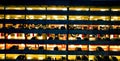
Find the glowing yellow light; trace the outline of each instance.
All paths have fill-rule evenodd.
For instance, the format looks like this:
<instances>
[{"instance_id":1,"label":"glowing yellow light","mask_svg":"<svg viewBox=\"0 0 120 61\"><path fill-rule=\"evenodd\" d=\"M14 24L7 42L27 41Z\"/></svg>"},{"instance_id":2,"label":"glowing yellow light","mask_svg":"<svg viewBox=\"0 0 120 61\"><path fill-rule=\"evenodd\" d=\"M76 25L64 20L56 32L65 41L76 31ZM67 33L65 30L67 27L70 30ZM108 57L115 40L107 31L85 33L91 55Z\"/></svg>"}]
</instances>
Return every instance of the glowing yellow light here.
<instances>
[{"instance_id":1,"label":"glowing yellow light","mask_svg":"<svg viewBox=\"0 0 120 61\"><path fill-rule=\"evenodd\" d=\"M76 40L76 38L70 37L69 36L69 40Z\"/></svg>"},{"instance_id":2,"label":"glowing yellow light","mask_svg":"<svg viewBox=\"0 0 120 61\"><path fill-rule=\"evenodd\" d=\"M21 15L17 15L16 17L23 17Z\"/></svg>"},{"instance_id":3,"label":"glowing yellow light","mask_svg":"<svg viewBox=\"0 0 120 61\"><path fill-rule=\"evenodd\" d=\"M76 9L76 11L79 11L83 9L81 9Z\"/></svg>"},{"instance_id":4,"label":"glowing yellow light","mask_svg":"<svg viewBox=\"0 0 120 61\"><path fill-rule=\"evenodd\" d=\"M14 8L17 10L22 9L20 8Z\"/></svg>"},{"instance_id":5,"label":"glowing yellow light","mask_svg":"<svg viewBox=\"0 0 120 61\"><path fill-rule=\"evenodd\" d=\"M29 58L29 60L33 58L31 57L27 57L28 60Z\"/></svg>"},{"instance_id":6,"label":"glowing yellow light","mask_svg":"<svg viewBox=\"0 0 120 61\"><path fill-rule=\"evenodd\" d=\"M56 8L51 8L52 10L56 10Z\"/></svg>"},{"instance_id":7,"label":"glowing yellow light","mask_svg":"<svg viewBox=\"0 0 120 61\"><path fill-rule=\"evenodd\" d=\"M82 47L82 45L77 46L80 47Z\"/></svg>"},{"instance_id":8,"label":"glowing yellow light","mask_svg":"<svg viewBox=\"0 0 120 61\"><path fill-rule=\"evenodd\" d=\"M2 55L1 59L5 59L4 55L3 57Z\"/></svg>"},{"instance_id":9,"label":"glowing yellow light","mask_svg":"<svg viewBox=\"0 0 120 61\"><path fill-rule=\"evenodd\" d=\"M43 60L44 58L43 57L39 57L38 60Z\"/></svg>"},{"instance_id":10,"label":"glowing yellow light","mask_svg":"<svg viewBox=\"0 0 120 61\"><path fill-rule=\"evenodd\" d=\"M52 45L46 45L49 47L56 47L56 45L54 44Z\"/></svg>"},{"instance_id":11,"label":"glowing yellow light","mask_svg":"<svg viewBox=\"0 0 120 61\"><path fill-rule=\"evenodd\" d=\"M32 10L32 8L27 8L27 10Z\"/></svg>"},{"instance_id":12,"label":"glowing yellow light","mask_svg":"<svg viewBox=\"0 0 120 61\"><path fill-rule=\"evenodd\" d=\"M44 15L42 15L42 18L46 18L46 16Z\"/></svg>"},{"instance_id":13,"label":"glowing yellow light","mask_svg":"<svg viewBox=\"0 0 120 61\"><path fill-rule=\"evenodd\" d=\"M110 39L113 39L114 37L114 35L110 35Z\"/></svg>"},{"instance_id":14,"label":"glowing yellow light","mask_svg":"<svg viewBox=\"0 0 120 61\"><path fill-rule=\"evenodd\" d=\"M106 11L106 9L100 9L100 11Z\"/></svg>"},{"instance_id":15,"label":"glowing yellow light","mask_svg":"<svg viewBox=\"0 0 120 61\"><path fill-rule=\"evenodd\" d=\"M61 9L64 11L68 9L66 8Z\"/></svg>"},{"instance_id":16,"label":"glowing yellow light","mask_svg":"<svg viewBox=\"0 0 120 61\"><path fill-rule=\"evenodd\" d=\"M111 10L114 11L120 11L116 9L113 9L115 10Z\"/></svg>"},{"instance_id":17,"label":"glowing yellow light","mask_svg":"<svg viewBox=\"0 0 120 61\"><path fill-rule=\"evenodd\" d=\"M75 46L73 45L69 45L70 48L75 48Z\"/></svg>"},{"instance_id":18,"label":"glowing yellow light","mask_svg":"<svg viewBox=\"0 0 120 61\"><path fill-rule=\"evenodd\" d=\"M103 16L100 18L104 18L103 19L107 17Z\"/></svg>"},{"instance_id":19,"label":"glowing yellow light","mask_svg":"<svg viewBox=\"0 0 120 61\"><path fill-rule=\"evenodd\" d=\"M87 12L89 9L86 9Z\"/></svg>"},{"instance_id":20,"label":"glowing yellow light","mask_svg":"<svg viewBox=\"0 0 120 61\"><path fill-rule=\"evenodd\" d=\"M100 25L100 27L105 27L105 25Z\"/></svg>"},{"instance_id":21,"label":"glowing yellow light","mask_svg":"<svg viewBox=\"0 0 120 61\"><path fill-rule=\"evenodd\" d=\"M89 36L91 37L94 36L90 34Z\"/></svg>"},{"instance_id":22,"label":"glowing yellow light","mask_svg":"<svg viewBox=\"0 0 120 61\"><path fill-rule=\"evenodd\" d=\"M53 16L54 18L58 18L58 16Z\"/></svg>"},{"instance_id":23,"label":"glowing yellow light","mask_svg":"<svg viewBox=\"0 0 120 61\"><path fill-rule=\"evenodd\" d=\"M20 45L24 47L26 45L22 44Z\"/></svg>"},{"instance_id":24,"label":"glowing yellow light","mask_svg":"<svg viewBox=\"0 0 120 61\"><path fill-rule=\"evenodd\" d=\"M82 38L82 34L80 34L77 36Z\"/></svg>"},{"instance_id":25,"label":"glowing yellow light","mask_svg":"<svg viewBox=\"0 0 120 61\"><path fill-rule=\"evenodd\" d=\"M30 19L34 19L34 16L29 16Z\"/></svg>"},{"instance_id":26,"label":"glowing yellow light","mask_svg":"<svg viewBox=\"0 0 120 61\"><path fill-rule=\"evenodd\" d=\"M119 51L116 49L112 49L112 51Z\"/></svg>"},{"instance_id":27,"label":"glowing yellow light","mask_svg":"<svg viewBox=\"0 0 120 61\"><path fill-rule=\"evenodd\" d=\"M16 17L16 18L13 19L20 19Z\"/></svg>"},{"instance_id":28,"label":"glowing yellow light","mask_svg":"<svg viewBox=\"0 0 120 61\"><path fill-rule=\"evenodd\" d=\"M95 18L92 16L90 16L90 18Z\"/></svg>"},{"instance_id":29,"label":"glowing yellow light","mask_svg":"<svg viewBox=\"0 0 120 61\"><path fill-rule=\"evenodd\" d=\"M120 9L118 8L114 8L110 10L114 11L120 11Z\"/></svg>"},{"instance_id":30,"label":"glowing yellow light","mask_svg":"<svg viewBox=\"0 0 120 61\"><path fill-rule=\"evenodd\" d=\"M5 46L5 44L0 44L0 46Z\"/></svg>"},{"instance_id":31,"label":"glowing yellow light","mask_svg":"<svg viewBox=\"0 0 120 61\"><path fill-rule=\"evenodd\" d=\"M115 19L118 19L118 17L116 16L112 17Z\"/></svg>"},{"instance_id":32,"label":"glowing yellow light","mask_svg":"<svg viewBox=\"0 0 120 61\"><path fill-rule=\"evenodd\" d=\"M37 37L37 39L44 39L42 38L44 37L41 36Z\"/></svg>"},{"instance_id":33,"label":"glowing yellow light","mask_svg":"<svg viewBox=\"0 0 120 61\"><path fill-rule=\"evenodd\" d=\"M76 16L77 19L78 17L78 19L82 17L80 16Z\"/></svg>"}]
</instances>

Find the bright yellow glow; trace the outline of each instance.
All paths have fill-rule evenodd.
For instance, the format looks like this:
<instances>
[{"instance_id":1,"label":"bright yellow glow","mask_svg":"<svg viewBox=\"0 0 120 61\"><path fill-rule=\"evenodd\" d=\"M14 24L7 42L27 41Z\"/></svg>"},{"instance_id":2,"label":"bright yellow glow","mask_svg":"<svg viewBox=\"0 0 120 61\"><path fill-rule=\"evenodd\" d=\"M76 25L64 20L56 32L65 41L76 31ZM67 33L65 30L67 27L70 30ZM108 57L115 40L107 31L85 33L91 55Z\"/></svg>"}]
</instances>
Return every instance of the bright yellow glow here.
<instances>
[{"instance_id":1,"label":"bright yellow glow","mask_svg":"<svg viewBox=\"0 0 120 61\"><path fill-rule=\"evenodd\" d=\"M118 29L116 28L120 27L119 25L112 25L113 29ZM118 35L118 38L120 38L120 35Z\"/></svg>"},{"instance_id":2,"label":"bright yellow glow","mask_svg":"<svg viewBox=\"0 0 120 61\"><path fill-rule=\"evenodd\" d=\"M17 37L15 35L17 34L13 33L8 35L8 39L15 39Z\"/></svg>"},{"instance_id":3,"label":"bright yellow glow","mask_svg":"<svg viewBox=\"0 0 120 61\"><path fill-rule=\"evenodd\" d=\"M22 54L6 54L6 56L7 58L5 59L15 59L20 55Z\"/></svg>"},{"instance_id":4,"label":"bright yellow glow","mask_svg":"<svg viewBox=\"0 0 120 61\"><path fill-rule=\"evenodd\" d=\"M9 10L25 10L25 6L8 6L4 9Z\"/></svg>"},{"instance_id":5,"label":"bright yellow glow","mask_svg":"<svg viewBox=\"0 0 120 61\"><path fill-rule=\"evenodd\" d=\"M66 45L62 44L57 45L55 44L47 44L47 50L54 50L54 47L58 47L60 51L61 50L66 50Z\"/></svg>"},{"instance_id":6,"label":"bright yellow glow","mask_svg":"<svg viewBox=\"0 0 120 61\"><path fill-rule=\"evenodd\" d=\"M43 47L47 46L44 44L39 44L39 46L45 46Z\"/></svg>"},{"instance_id":7,"label":"bright yellow glow","mask_svg":"<svg viewBox=\"0 0 120 61\"><path fill-rule=\"evenodd\" d=\"M111 16L111 21L120 21L120 16Z\"/></svg>"},{"instance_id":8,"label":"bright yellow glow","mask_svg":"<svg viewBox=\"0 0 120 61\"><path fill-rule=\"evenodd\" d=\"M106 21L110 20L110 17L108 16L90 16L90 20L102 20Z\"/></svg>"},{"instance_id":9,"label":"bright yellow glow","mask_svg":"<svg viewBox=\"0 0 120 61\"><path fill-rule=\"evenodd\" d=\"M95 51L97 47L101 47L106 51L108 51L108 45L89 45L89 50L91 51Z\"/></svg>"},{"instance_id":10,"label":"bright yellow glow","mask_svg":"<svg viewBox=\"0 0 120 61\"><path fill-rule=\"evenodd\" d=\"M4 50L5 48L5 44L0 44L0 50Z\"/></svg>"},{"instance_id":11,"label":"bright yellow glow","mask_svg":"<svg viewBox=\"0 0 120 61\"><path fill-rule=\"evenodd\" d=\"M0 6L0 10L4 10L4 6Z\"/></svg>"},{"instance_id":12,"label":"bright yellow glow","mask_svg":"<svg viewBox=\"0 0 120 61\"><path fill-rule=\"evenodd\" d=\"M25 34L23 33L13 33L8 35L8 39L25 39ZM8 23L6 26L9 25Z\"/></svg>"},{"instance_id":13,"label":"bright yellow glow","mask_svg":"<svg viewBox=\"0 0 120 61\"><path fill-rule=\"evenodd\" d=\"M44 6L39 6L35 5L37 6L27 6L27 8L25 9L30 10L46 10L46 7Z\"/></svg>"},{"instance_id":14,"label":"bright yellow glow","mask_svg":"<svg viewBox=\"0 0 120 61\"><path fill-rule=\"evenodd\" d=\"M44 39L43 38L43 36L37 36L36 38L40 40Z\"/></svg>"},{"instance_id":15,"label":"bright yellow glow","mask_svg":"<svg viewBox=\"0 0 120 61\"><path fill-rule=\"evenodd\" d=\"M17 36L17 39L25 39L25 34L24 33L20 33L20 36Z\"/></svg>"},{"instance_id":16,"label":"bright yellow glow","mask_svg":"<svg viewBox=\"0 0 120 61\"><path fill-rule=\"evenodd\" d=\"M7 15L6 14L5 19L25 19L25 15Z\"/></svg>"},{"instance_id":17,"label":"bright yellow glow","mask_svg":"<svg viewBox=\"0 0 120 61\"><path fill-rule=\"evenodd\" d=\"M25 48L25 44L19 44L19 50L23 50Z\"/></svg>"},{"instance_id":18,"label":"bright yellow glow","mask_svg":"<svg viewBox=\"0 0 120 61\"><path fill-rule=\"evenodd\" d=\"M0 19L4 19L4 14L0 14Z\"/></svg>"},{"instance_id":19,"label":"bright yellow glow","mask_svg":"<svg viewBox=\"0 0 120 61\"><path fill-rule=\"evenodd\" d=\"M120 46L118 45L110 45L110 50L113 51L120 51Z\"/></svg>"},{"instance_id":20,"label":"bright yellow glow","mask_svg":"<svg viewBox=\"0 0 120 61\"><path fill-rule=\"evenodd\" d=\"M48 5L47 10L60 10L67 11L67 7L63 6L49 6Z\"/></svg>"},{"instance_id":21,"label":"bright yellow glow","mask_svg":"<svg viewBox=\"0 0 120 61\"><path fill-rule=\"evenodd\" d=\"M77 40L77 38L75 37L69 37L69 40Z\"/></svg>"},{"instance_id":22,"label":"bright yellow glow","mask_svg":"<svg viewBox=\"0 0 120 61\"><path fill-rule=\"evenodd\" d=\"M27 39L30 40L33 36L34 33L29 33L29 35L27 35Z\"/></svg>"},{"instance_id":23,"label":"bright yellow glow","mask_svg":"<svg viewBox=\"0 0 120 61\"><path fill-rule=\"evenodd\" d=\"M34 16L30 15L32 16L29 16L30 19L34 19ZM26 17L26 19L27 19L27 18Z\"/></svg>"},{"instance_id":24,"label":"bright yellow glow","mask_svg":"<svg viewBox=\"0 0 120 61\"><path fill-rule=\"evenodd\" d=\"M68 55L68 59L71 60L75 60L76 58L76 56L74 55Z\"/></svg>"},{"instance_id":25,"label":"bright yellow glow","mask_svg":"<svg viewBox=\"0 0 120 61\"><path fill-rule=\"evenodd\" d=\"M120 35L117 36L120 38Z\"/></svg>"},{"instance_id":26,"label":"bright yellow glow","mask_svg":"<svg viewBox=\"0 0 120 61\"><path fill-rule=\"evenodd\" d=\"M33 58L31 57L27 57L28 60L31 60Z\"/></svg>"},{"instance_id":27,"label":"bright yellow glow","mask_svg":"<svg viewBox=\"0 0 120 61\"><path fill-rule=\"evenodd\" d=\"M25 48L25 44L6 44L6 49L10 49L13 45L16 46L20 47L17 49L22 50Z\"/></svg>"},{"instance_id":28,"label":"bright yellow glow","mask_svg":"<svg viewBox=\"0 0 120 61\"><path fill-rule=\"evenodd\" d=\"M110 39L113 39L114 37L113 33L111 36L110 34Z\"/></svg>"},{"instance_id":29,"label":"bright yellow glow","mask_svg":"<svg viewBox=\"0 0 120 61\"><path fill-rule=\"evenodd\" d=\"M111 11L120 11L120 8L111 8Z\"/></svg>"},{"instance_id":30,"label":"bright yellow glow","mask_svg":"<svg viewBox=\"0 0 120 61\"><path fill-rule=\"evenodd\" d=\"M117 57L118 60L120 60L120 56L114 56Z\"/></svg>"},{"instance_id":31,"label":"bright yellow glow","mask_svg":"<svg viewBox=\"0 0 120 61\"><path fill-rule=\"evenodd\" d=\"M36 54L26 54L26 56L28 60L33 59L41 60L45 59L45 55L41 54L40 55Z\"/></svg>"},{"instance_id":32,"label":"bright yellow glow","mask_svg":"<svg viewBox=\"0 0 120 61\"><path fill-rule=\"evenodd\" d=\"M0 54L0 59L5 59L5 54Z\"/></svg>"},{"instance_id":33,"label":"bright yellow glow","mask_svg":"<svg viewBox=\"0 0 120 61\"><path fill-rule=\"evenodd\" d=\"M43 57L39 57L38 60L43 60L44 58Z\"/></svg>"},{"instance_id":34,"label":"bright yellow glow","mask_svg":"<svg viewBox=\"0 0 120 61\"><path fill-rule=\"evenodd\" d=\"M69 10L80 11L89 11L89 8L85 7L70 7Z\"/></svg>"},{"instance_id":35,"label":"bright yellow glow","mask_svg":"<svg viewBox=\"0 0 120 61\"><path fill-rule=\"evenodd\" d=\"M83 50L87 50L87 45L68 45L68 50L75 50L77 48L81 48Z\"/></svg>"},{"instance_id":36,"label":"bright yellow glow","mask_svg":"<svg viewBox=\"0 0 120 61\"><path fill-rule=\"evenodd\" d=\"M4 27L3 26L3 24L0 24L0 28Z\"/></svg>"},{"instance_id":37,"label":"bright yellow glow","mask_svg":"<svg viewBox=\"0 0 120 61\"><path fill-rule=\"evenodd\" d=\"M41 20L46 19L46 16L44 15L26 15L26 19L34 19Z\"/></svg>"},{"instance_id":38,"label":"bright yellow glow","mask_svg":"<svg viewBox=\"0 0 120 61\"><path fill-rule=\"evenodd\" d=\"M5 24L5 27L13 26L13 24Z\"/></svg>"},{"instance_id":39,"label":"bright yellow glow","mask_svg":"<svg viewBox=\"0 0 120 61\"><path fill-rule=\"evenodd\" d=\"M90 37L89 40L91 41L95 41L97 39L94 37Z\"/></svg>"},{"instance_id":40,"label":"bright yellow glow","mask_svg":"<svg viewBox=\"0 0 120 61\"><path fill-rule=\"evenodd\" d=\"M74 48L76 47L73 45L69 45L69 47Z\"/></svg>"},{"instance_id":41,"label":"bright yellow glow","mask_svg":"<svg viewBox=\"0 0 120 61\"><path fill-rule=\"evenodd\" d=\"M90 8L90 11L109 11L109 8Z\"/></svg>"},{"instance_id":42,"label":"bright yellow glow","mask_svg":"<svg viewBox=\"0 0 120 61\"><path fill-rule=\"evenodd\" d=\"M47 15L47 20L67 20L67 16L65 15Z\"/></svg>"},{"instance_id":43,"label":"bright yellow glow","mask_svg":"<svg viewBox=\"0 0 120 61\"><path fill-rule=\"evenodd\" d=\"M93 55L89 55L89 60L94 60L94 56Z\"/></svg>"},{"instance_id":44,"label":"bright yellow glow","mask_svg":"<svg viewBox=\"0 0 120 61\"><path fill-rule=\"evenodd\" d=\"M62 58L60 57L66 57L66 55L46 55L49 56L54 59L56 58L58 60Z\"/></svg>"},{"instance_id":45,"label":"bright yellow glow","mask_svg":"<svg viewBox=\"0 0 120 61\"><path fill-rule=\"evenodd\" d=\"M34 50L38 50L38 44L26 44L27 47L31 47L28 49Z\"/></svg>"},{"instance_id":46,"label":"bright yellow glow","mask_svg":"<svg viewBox=\"0 0 120 61\"><path fill-rule=\"evenodd\" d=\"M76 15L69 15L69 20L88 20L89 18L89 16Z\"/></svg>"}]
</instances>

